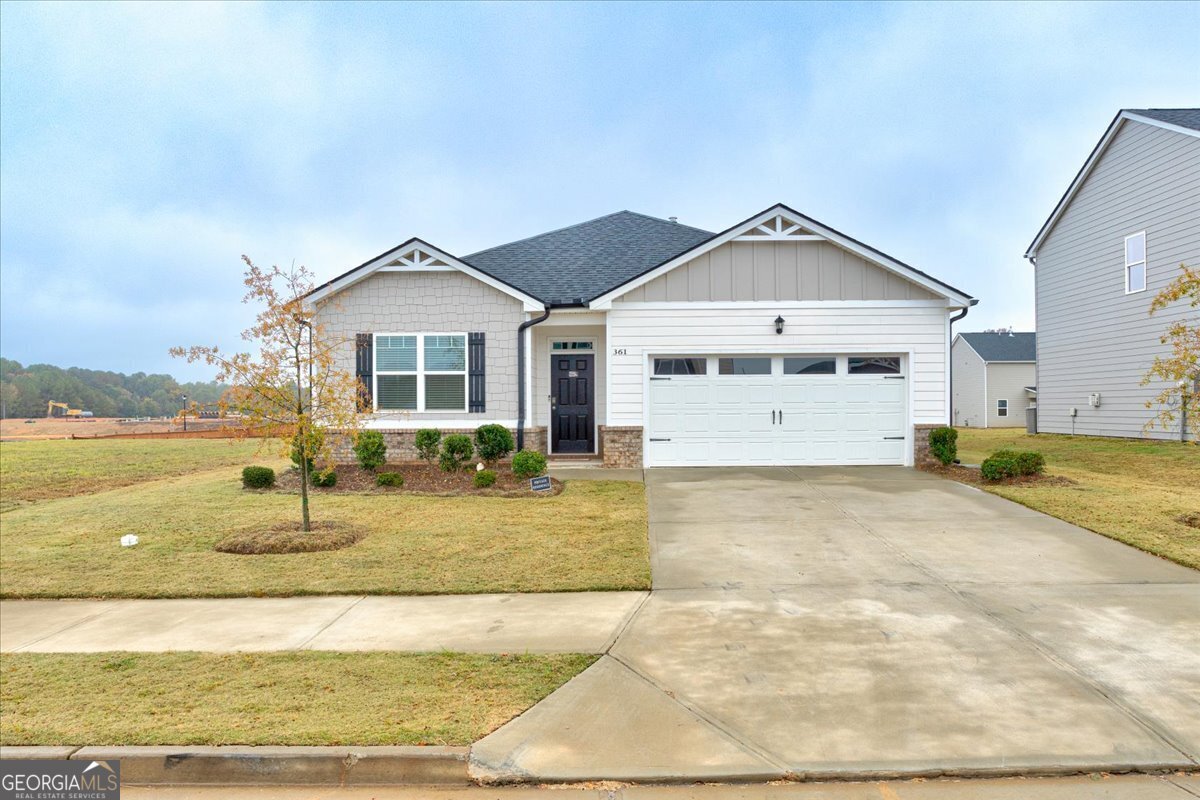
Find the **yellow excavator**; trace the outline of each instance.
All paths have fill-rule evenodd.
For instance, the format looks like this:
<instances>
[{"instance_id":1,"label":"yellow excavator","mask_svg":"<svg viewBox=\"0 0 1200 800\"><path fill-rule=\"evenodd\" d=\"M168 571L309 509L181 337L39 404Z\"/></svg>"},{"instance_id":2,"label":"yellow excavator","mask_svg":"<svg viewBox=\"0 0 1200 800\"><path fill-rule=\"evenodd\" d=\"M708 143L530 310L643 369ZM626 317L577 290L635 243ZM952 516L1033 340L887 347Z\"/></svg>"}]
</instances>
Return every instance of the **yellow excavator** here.
<instances>
[{"instance_id":1,"label":"yellow excavator","mask_svg":"<svg viewBox=\"0 0 1200 800\"><path fill-rule=\"evenodd\" d=\"M82 417L91 417L92 413L84 410L71 408L67 403L48 401L48 405L46 414L46 418L59 417L75 418Z\"/></svg>"}]
</instances>

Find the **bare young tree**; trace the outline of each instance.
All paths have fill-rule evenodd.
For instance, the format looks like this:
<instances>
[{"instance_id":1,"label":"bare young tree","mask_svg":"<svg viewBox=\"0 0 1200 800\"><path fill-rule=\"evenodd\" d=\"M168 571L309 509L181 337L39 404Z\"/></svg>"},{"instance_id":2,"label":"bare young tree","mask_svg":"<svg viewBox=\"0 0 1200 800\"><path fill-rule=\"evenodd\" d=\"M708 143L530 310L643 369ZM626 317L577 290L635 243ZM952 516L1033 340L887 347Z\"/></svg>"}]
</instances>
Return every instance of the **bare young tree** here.
<instances>
[{"instance_id":1,"label":"bare young tree","mask_svg":"<svg viewBox=\"0 0 1200 800\"><path fill-rule=\"evenodd\" d=\"M330 446L324 430L336 430L353 437L358 427L358 383L353 375L336 367L337 341L327 336L322 325L315 320L315 309L303 300L313 287L312 273L303 266L260 268L244 255L246 294L242 302L262 305L254 324L242 333L242 339L258 350L257 357L249 352L225 353L215 346L172 347L172 356L217 367L216 381L232 385L220 406L243 415L242 435L259 435L280 440L285 452L296 452L299 458L302 531L311 531L308 493L311 467L317 461L328 462Z\"/></svg>"},{"instance_id":2,"label":"bare young tree","mask_svg":"<svg viewBox=\"0 0 1200 800\"><path fill-rule=\"evenodd\" d=\"M1148 431L1157 425L1167 430L1173 427L1178 416L1181 436L1186 434L1187 420L1191 420L1193 426L1200 422L1200 392L1196 384L1200 381L1200 313L1172 322L1160 339L1161 344L1171 344L1171 353L1168 357L1156 356L1150 369L1142 379L1142 386L1159 379L1166 385L1145 407L1158 409L1155 415L1144 427ZM1152 316L1177 301L1190 299L1189 308L1200 309L1200 270L1181 264L1182 274L1159 292L1152 302L1149 312Z\"/></svg>"}]
</instances>

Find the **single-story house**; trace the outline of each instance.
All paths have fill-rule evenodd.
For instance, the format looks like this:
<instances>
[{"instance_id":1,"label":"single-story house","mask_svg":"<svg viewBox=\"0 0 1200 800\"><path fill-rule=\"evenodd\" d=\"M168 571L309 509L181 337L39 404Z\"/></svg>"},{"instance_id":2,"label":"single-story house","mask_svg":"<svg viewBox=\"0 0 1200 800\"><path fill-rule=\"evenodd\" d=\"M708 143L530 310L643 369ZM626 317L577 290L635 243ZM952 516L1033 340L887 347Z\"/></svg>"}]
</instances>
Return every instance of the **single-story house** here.
<instances>
[{"instance_id":1,"label":"single-story house","mask_svg":"<svg viewBox=\"0 0 1200 800\"><path fill-rule=\"evenodd\" d=\"M952 416L955 426L976 427L1023 427L1026 423L1025 409L1036 405L1036 333L1014 331L962 332L955 336L952 346Z\"/></svg>"},{"instance_id":2,"label":"single-story house","mask_svg":"<svg viewBox=\"0 0 1200 800\"><path fill-rule=\"evenodd\" d=\"M1183 298L1151 316L1148 311L1155 296L1180 274L1180 264L1200 265L1200 108L1182 109L1125 109L1117 113L1024 254L1035 267L1037 348L1038 432L1178 439L1200 435L1193 419L1189 431L1146 427L1159 409L1149 406L1167 384L1158 380L1142 383L1156 356L1169 357L1173 347L1160 339L1172 323L1195 324L1195 312ZM1194 377L1191 390L1200 392L1200 376Z\"/></svg>"},{"instance_id":3,"label":"single-story house","mask_svg":"<svg viewBox=\"0 0 1200 800\"><path fill-rule=\"evenodd\" d=\"M355 372L368 399L363 427L383 430L390 447L409 453L414 430L470 431L489 421L512 427L520 445L558 457L595 459L607 466L830 464L912 464L931 427L948 424L950 324L976 302L970 295L780 203L716 233L626 210L461 257L414 237L316 288L308 297L326 334L344 342L342 367Z\"/></svg>"}]
</instances>

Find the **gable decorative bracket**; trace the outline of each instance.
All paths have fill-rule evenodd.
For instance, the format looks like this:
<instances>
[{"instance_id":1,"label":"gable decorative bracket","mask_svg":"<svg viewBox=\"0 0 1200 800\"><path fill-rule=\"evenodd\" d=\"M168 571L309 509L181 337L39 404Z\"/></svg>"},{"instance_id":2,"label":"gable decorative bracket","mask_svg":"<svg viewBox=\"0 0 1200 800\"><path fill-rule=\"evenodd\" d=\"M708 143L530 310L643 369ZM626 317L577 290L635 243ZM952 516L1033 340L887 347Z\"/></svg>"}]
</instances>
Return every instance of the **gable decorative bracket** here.
<instances>
[{"instance_id":1,"label":"gable decorative bracket","mask_svg":"<svg viewBox=\"0 0 1200 800\"><path fill-rule=\"evenodd\" d=\"M434 267L448 269L452 267L437 257L417 247L400 255L387 263L384 267L401 268L413 268L427 270Z\"/></svg>"},{"instance_id":2,"label":"gable decorative bracket","mask_svg":"<svg viewBox=\"0 0 1200 800\"><path fill-rule=\"evenodd\" d=\"M781 214L779 214L734 238L733 241L749 241L753 242L770 241L824 241L825 237L813 233L805 228L799 223Z\"/></svg>"}]
</instances>

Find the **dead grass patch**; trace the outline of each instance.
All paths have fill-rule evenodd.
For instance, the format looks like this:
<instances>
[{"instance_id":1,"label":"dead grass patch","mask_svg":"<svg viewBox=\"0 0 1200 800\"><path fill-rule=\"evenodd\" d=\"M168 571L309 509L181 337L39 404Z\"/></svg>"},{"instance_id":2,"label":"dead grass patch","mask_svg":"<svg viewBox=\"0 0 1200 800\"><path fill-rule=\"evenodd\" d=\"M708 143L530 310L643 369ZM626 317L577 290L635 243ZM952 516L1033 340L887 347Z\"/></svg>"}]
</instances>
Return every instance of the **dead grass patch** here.
<instances>
[{"instance_id":1,"label":"dead grass patch","mask_svg":"<svg viewBox=\"0 0 1200 800\"><path fill-rule=\"evenodd\" d=\"M1185 525L1195 528L1200 528L1200 512L1188 512L1177 517L1176 520Z\"/></svg>"},{"instance_id":2,"label":"dead grass patch","mask_svg":"<svg viewBox=\"0 0 1200 800\"><path fill-rule=\"evenodd\" d=\"M264 529L252 529L227 536L214 546L214 550L225 553L248 555L306 553L337 550L352 546L362 540L367 533L361 529L343 522L319 521L310 524L311 531L303 531L299 522L286 522Z\"/></svg>"}]
</instances>

